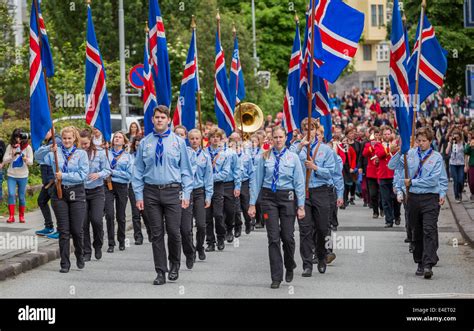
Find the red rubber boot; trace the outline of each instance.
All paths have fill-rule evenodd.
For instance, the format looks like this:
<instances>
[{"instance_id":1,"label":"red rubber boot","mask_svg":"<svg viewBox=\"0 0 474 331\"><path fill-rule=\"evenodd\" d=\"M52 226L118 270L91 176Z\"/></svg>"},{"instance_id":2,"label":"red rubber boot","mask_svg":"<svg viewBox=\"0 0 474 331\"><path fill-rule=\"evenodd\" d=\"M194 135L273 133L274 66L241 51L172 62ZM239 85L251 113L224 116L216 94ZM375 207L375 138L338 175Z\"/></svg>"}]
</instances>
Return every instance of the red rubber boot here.
<instances>
[{"instance_id":1,"label":"red rubber boot","mask_svg":"<svg viewBox=\"0 0 474 331\"><path fill-rule=\"evenodd\" d=\"M7 221L7 223L14 223L15 221L14 215L15 211L15 205L9 205L8 207L9 211L9 215L10 215Z\"/></svg>"},{"instance_id":2,"label":"red rubber boot","mask_svg":"<svg viewBox=\"0 0 474 331\"><path fill-rule=\"evenodd\" d=\"M25 208L27 207L23 206L19 206L19 222L21 223L25 223L25 218L24 216L25 212Z\"/></svg>"}]
</instances>

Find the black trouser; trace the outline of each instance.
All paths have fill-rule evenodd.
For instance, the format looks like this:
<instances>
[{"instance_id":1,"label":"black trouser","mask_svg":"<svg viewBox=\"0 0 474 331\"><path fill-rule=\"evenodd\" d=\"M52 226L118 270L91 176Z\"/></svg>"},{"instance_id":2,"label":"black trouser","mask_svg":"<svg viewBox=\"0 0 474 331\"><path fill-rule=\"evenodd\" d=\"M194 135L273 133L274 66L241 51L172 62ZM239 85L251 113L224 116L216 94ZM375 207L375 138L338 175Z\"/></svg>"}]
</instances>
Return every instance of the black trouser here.
<instances>
[{"instance_id":1,"label":"black trouser","mask_svg":"<svg viewBox=\"0 0 474 331\"><path fill-rule=\"evenodd\" d=\"M103 224L103 211L105 203L105 199L104 186L102 185L93 189L86 189L86 213L83 227L84 235L84 255L91 255L92 251L91 247L92 245L96 251L102 250L104 233ZM91 246L90 225L92 225L93 233L93 242Z\"/></svg>"},{"instance_id":2,"label":"black trouser","mask_svg":"<svg viewBox=\"0 0 474 331\"><path fill-rule=\"evenodd\" d=\"M165 229L165 225L168 238L168 259L171 264L180 266L181 248L181 235L180 231L182 210L180 196L181 187L160 189L157 185L153 185L145 184L144 189L144 207L145 214L149 223L152 236L152 246L155 268L156 272L168 272L167 255L164 239Z\"/></svg>"},{"instance_id":3,"label":"black trouser","mask_svg":"<svg viewBox=\"0 0 474 331\"><path fill-rule=\"evenodd\" d=\"M54 186L52 197L52 205L55 216L57 220L59 236L60 262L61 268L69 269L71 264L70 261L70 239L72 236L74 247L74 252L77 260L83 260L83 224L86 212L86 204L85 189L83 183L75 186L62 186L62 199L58 199L56 189Z\"/></svg>"},{"instance_id":4,"label":"black trouser","mask_svg":"<svg viewBox=\"0 0 474 331\"><path fill-rule=\"evenodd\" d=\"M371 205L373 210L373 213L379 215L379 187L378 180L375 178L368 178L368 187Z\"/></svg>"},{"instance_id":5,"label":"black trouser","mask_svg":"<svg viewBox=\"0 0 474 331\"><path fill-rule=\"evenodd\" d=\"M349 193L351 193L351 200L354 200L354 195L352 195L352 191L355 190L355 185L357 184L353 183L347 184L345 182L344 187L344 204L345 202L346 206L349 201Z\"/></svg>"},{"instance_id":6,"label":"black trouser","mask_svg":"<svg viewBox=\"0 0 474 331\"><path fill-rule=\"evenodd\" d=\"M331 187L330 190L329 194L330 200L330 209L329 214L330 224L336 227L340 224L338 224L337 210L338 212L337 203L337 193L335 187Z\"/></svg>"},{"instance_id":7,"label":"black trouser","mask_svg":"<svg viewBox=\"0 0 474 331\"><path fill-rule=\"evenodd\" d=\"M139 240L143 240L143 235L141 230L142 228L141 221L141 217L143 217L143 222L145 226L148 236L149 241L151 242L151 234L148 222L144 213L139 210L136 206L136 200L132 185L133 184L129 184L128 192L128 196L130 201L132 214L132 221L134 232L134 237L135 241Z\"/></svg>"},{"instance_id":8,"label":"black trouser","mask_svg":"<svg viewBox=\"0 0 474 331\"><path fill-rule=\"evenodd\" d=\"M191 197L192 209L184 209L182 216L181 232L183 248L183 252L187 258L191 253L193 254L197 249L198 252L204 250L204 244L206 233L206 220L205 197L205 192L204 188L198 188L193 190ZM193 226L192 224L193 216L196 221L196 247L193 243ZM183 232L190 235L189 239L184 237ZM182 227L185 222L186 226Z\"/></svg>"},{"instance_id":9,"label":"black trouser","mask_svg":"<svg viewBox=\"0 0 474 331\"><path fill-rule=\"evenodd\" d=\"M408 210L409 224L413 231L413 236L414 248L413 255L415 263L421 263L425 267L430 267L437 263L438 259L437 255L438 241L438 233L437 224L440 210L438 194L416 194L410 193L408 199Z\"/></svg>"},{"instance_id":10,"label":"black trouser","mask_svg":"<svg viewBox=\"0 0 474 331\"><path fill-rule=\"evenodd\" d=\"M409 222L408 203L406 203L405 193L404 196L403 203L405 214L405 226L407 235L407 239L411 242L412 242L413 234L412 236L413 231L412 230Z\"/></svg>"},{"instance_id":11,"label":"black trouser","mask_svg":"<svg viewBox=\"0 0 474 331\"><path fill-rule=\"evenodd\" d=\"M194 189L190 197L190 203L187 209L182 209L180 231L182 242L182 249L184 254L187 259L193 259L195 252L195 248L193 242L193 225L194 199Z\"/></svg>"},{"instance_id":12,"label":"black trouser","mask_svg":"<svg viewBox=\"0 0 474 331\"><path fill-rule=\"evenodd\" d=\"M233 230L234 226L236 211L236 205L237 207L236 198L234 195L234 182L225 182L224 185L224 205L223 203L224 221L227 233Z\"/></svg>"},{"instance_id":13,"label":"black trouser","mask_svg":"<svg viewBox=\"0 0 474 331\"><path fill-rule=\"evenodd\" d=\"M224 203L224 182L215 182L214 185L214 192L212 198L211 207L206 210L206 241L208 245L216 244L216 236L217 234L217 240L220 241L225 239L226 229L224 221L223 213ZM214 234L214 221L215 223L215 228L216 235Z\"/></svg>"},{"instance_id":14,"label":"black trouser","mask_svg":"<svg viewBox=\"0 0 474 331\"><path fill-rule=\"evenodd\" d=\"M380 179L379 184L380 191L383 209L385 217L385 224L393 224L395 219L394 208L395 204L394 200L396 200L396 196L393 190L393 178L391 179Z\"/></svg>"},{"instance_id":15,"label":"black trouser","mask_svg":"<svg viewBox=\"0 0 474 331\"><path fill-rule=\"evenodd\" d=\"M305 201L305 218L299 221L300 239L300 252L303 263L303 269L312 269L313 263L312 265L314 243L316 243L316 254L319 260L325 259L327 251L325 247L326 237L329 230L329 222L330 206L331 200L330 195L331 187L324 185L324 186L309 189L309 197Z\"/></svg>"},{"instance_id":16,"label":"black trouser","mask_svg":"<svg viewBox=\"0 0 474 331\"><path fill-rule=\"evenodd\" d=\"M294 258L295 249L294 228L297 207L296 200L296 195L294 191L290 190L279 190L274 193L269 189L263 188L261 194L262 195L261 204L262 212L269 215L266 224L271 274L272 281L277 281L281 282L283 279L283 264L287 270L292 270L297 267ZM283 259L280 247L280 242L283 242Z\"/></svg>"},{"instance_id":17,"label":"black trouser","mask_svg":"<svg viewBox=\"0 0 474 331\"><path fill-rule=\"evenodd\" d=\"M45 229L46 228L54 228L50 207L49 207L48 203L51 199L53 193L52 192L52 187L56 184L52 184L48 189L46 189L44 184L43 187L42 187L37 199L37 203L39 207L44 218Z\"/></svg>"},{"instance_id":18,"label":"black trouser","mask_svg":"<svg viewBox=\"0 0 474 331\"><path fill-rule=\"evenodd\" d=\"M117 235L117 239L120 246L125 245L126 216L126 207L128 199L128 184L112 182L113 189L109 190L105 186L105 212L108 237L108 245L113 247L116 244L114 239L115 231L115 212L118 226ZM115 211L114 209L114 200L115 202Z\"/></svg>"},{"instance_id":19,"label":"black trouser","mask_svg":"<svg viewBox=\"0 0 474 331\"><path fill-rule=\"evenodd\" d=\"M250 199L249 180L242 182L240 197L238 199L237 210L235 218L235 229L239 228L240 229L243 223L242 220L242 213L244 218L246 227L250 227L251 222L252 218L248 215L249 203Z\"/></svg>"}]
</instances>

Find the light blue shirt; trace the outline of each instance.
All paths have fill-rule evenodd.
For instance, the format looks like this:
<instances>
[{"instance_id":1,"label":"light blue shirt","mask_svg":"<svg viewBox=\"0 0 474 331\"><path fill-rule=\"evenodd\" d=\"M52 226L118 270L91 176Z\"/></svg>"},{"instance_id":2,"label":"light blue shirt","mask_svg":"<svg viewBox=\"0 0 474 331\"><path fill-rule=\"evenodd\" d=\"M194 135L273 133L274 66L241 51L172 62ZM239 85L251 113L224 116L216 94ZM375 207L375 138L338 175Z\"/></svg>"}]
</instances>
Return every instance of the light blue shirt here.
<instances>
[{"instance_id":1,"label":"light blue shirt","mask_svg":"<svg viewBox=\"0 0 474 331\"><path fill-rule=\"evenodd\" d=\"M280 160L279 167L279 178L277 182L277 190L295 190L295 191L299 208L305 205L305 186L303 170L297 155L287 150ZM276 158L271 151L269 158L265 160L264 155L259 155L255 160L255 173L250 179L250 205L255 205L261 189L262 187L271 189Z\"/></svg>"},{"instance_id":2,"label":"light blue shirt","mask_svg":"<svg viewBox=\"0 0 474 331\"><path fill-rule=\"evenodd\" d=\"M294 153L299 154L299 145L302 143L300 142L302 141L298 140L294 142L290 145L289 150Z\"/></svg>"},{"instance_id":3,"label":"light blue shirt","mask_svg":"<svg viewBox=\"0 0 474 331\"><path fill-rule=\"evenodd\" d=\"M62 173L62 185L69 186L83 184L86 180L89 170L89 162L87 154L84 150L77 149L74 153L70 158L68 162L68 171ZM38 149L36 153L37 160L42 160L43 164L53 167L53 171L56 172L54 153L50 151L51 146L43 146ZM60 170L63 167L65 159L61 150L58 146L57 156L58 154L58 163ZM73 148L69 148L68 151L70 152Z\"/></svg>"},{"instance_id":4,"label":"light blue shirt","mask_svg":"<svg viewBox=\"0 0 474 331\"><path fill-rule=\"evenodd\" d=\"M240 190L241 188L241 169L240 159L237 154L236 151L230 148L225 148L224 151L226 157L229 161L229 165L231 172L230 170L229 174L225 177L224 182L234 182L234 189L236 190Z\"/></svg>"},{"instance_id":5,"label":"light blue shirt","mask_svg":"<svg viewBox=\"0 0 474 331\"><path fill-rule=\"evenodd\" d=\"M336 189L337 198L341 199L343 198L344 190L344 182L342 173L343 169L343 163L341 157L334 151L333 150L335 162L335 166L334 171L332 175L333 183Z\"/></svg>"},{"instance_id":6,"label":"light blue shirt","mask_svg":"<svg viewBox=\"0 0 474 331\"><path fill-rule=\"evenodd\" d=\"M41 165L46 165L43 158L44 156L43 154L41 159L40 160L37 156L37 152L40 150L38 149L39 150L34 153L34 158L40 166ZM57 136L55 139L56 139L56 144L58 147L58 151L62 143L62 142L61 138ZM52 144L52 139L42 146L46 146L50 147Z\"/></svg>"},{"instance_id":7,"label":"light blue shirt","mask_svg":"<svg viewBox=\"0 0 474 331\"><path fill-rule=\"evenodd\" d=\"M310 179L309 188L315 188L320 187L324 185L333 185L332 177L335 170L336 163L335 162L333 149L321 142L319 149L316 156L314 154L316 147L314 145L313 152L314 162L318 168L315 172L311 170L311 175ZM302 164L304 176L306 176L306 169L304 164L307 159L307 148L303 147L299 155L300 160Z\"/></svg>"},{"instance_id":8,"label":"light blue shirt","mask_svg":"<svg viewBox=\"0 0 474 331\"><path fill-rule=\"evenodd\" d=\"M111 165L114 158L112 151L113 150L109 150L108 155L109 163L112 174L111 180L114 182L124 184L129 184L132 178L133 164L134 161L132 156L128 152L124 151L120 158L116 161L118 162L113 170Z\"/></svg>"},{"instance_id":9,"label":"light blue shirt","mask_svg":"<svg viewBox=\"0 0 474 331\"><path fill-rule=\"evenodd\" d=\"M216 156L214 169L213 173L213 177L214 183L219 182L223 182L228 177L231 172L230 163L230 159L226 157L226 154L223 147L221 147L215 150L210 146L204 150L208 154L211 160L211 166L213 162L209 152L218 152L218 155Z\"/></svg>"},{"instance_id":10,"label":"light blue shirt","mask_svg":"<svg viewBox=\"0 0 474 331\"><path fill-rule=\"evenodd\" d=\"M194 163L196 168L194 174L193 189L204 188L205 190L205 198L206 202L211 203L212 198L213 194L213 180L212 165L210 156L201 149L197 151L192 150L193 154L193 159L192 163Z\"/></svg>"},{"instance_id":11,"label":"light blue shirt","mask_svg":"<svg viewBox=\"0 0 474 331\"><path fill-rule=\"evenodd\" d=\"M254 167L251 154L246 153L242 153L239 158L240 158L241 170L241 181L244 182L248 180L253 176L254 172Z\"/></svg>"},{"instance_id":12,"label":"light blue shirt","mask_svg":"<svg viewBox=\"0 0 474 331\"><path fill-rule=\"evenodd\" d=\"M85 189L93 189L103 185L106 178L111 175L112 172L104 150L97 150L95 155L92 160L89 160L89 170L88 175L95 173L99 173L99 177L97 180L93 181L87 178L85 184Z\"/></svg>"},{"instance_id":13,"label":"light blue shirt","mask_svg":"<svg viewBox=\"0 0 474 331\"><path fill-rule=\"evenodd\" d=\"M255 161L257 156L263 154L264 151L263 150L261 147L256 147L258 148L251 148L249 152L252 160L253 165L255 168Z\"/></svg>"},{"instance_id":14,"label":"light blue shirt","mask_svg":"<svg viewBox=\"0 0 474 331\"><path fill-rule=\"evenodd\" d=\"M143 194L144 184L157 185L163 185L175 183L181 183L183 192L183 198L189 201L191 192L193 188L193 177L192 166L189 158L185 141L181 138L171 132L169 136L163 139L163 144L164 150L162 164L156 164L156 147L159 139L151 133L141 140L139 146L133 169L132 184L137 201L143 200Z\"/></svg>"},{"instance_id":15,"label":"light blue shirt","mask_svg":"<svg viewBox=\"0 0 474 331\"><path fill-rule=\"evenodd\" d=\"M431 156L423 163L421 177L419 174L416 179L411 179L411 185L409 189L409 193L420 194L425 194L429 193L440 194L441 190L440 181L443 172L442 169L444 166L442 156L438 152L433 151ZM417 152L417 148L412 148L407 152L408 170L409 178L413 178L417 172L420 161ZM393 170L397 169L404 172L404 155L398 153L393 156L388 164L388 167ZM426 155L427 151L422 152L422 158Z\"/></svg>"}]
</instances>

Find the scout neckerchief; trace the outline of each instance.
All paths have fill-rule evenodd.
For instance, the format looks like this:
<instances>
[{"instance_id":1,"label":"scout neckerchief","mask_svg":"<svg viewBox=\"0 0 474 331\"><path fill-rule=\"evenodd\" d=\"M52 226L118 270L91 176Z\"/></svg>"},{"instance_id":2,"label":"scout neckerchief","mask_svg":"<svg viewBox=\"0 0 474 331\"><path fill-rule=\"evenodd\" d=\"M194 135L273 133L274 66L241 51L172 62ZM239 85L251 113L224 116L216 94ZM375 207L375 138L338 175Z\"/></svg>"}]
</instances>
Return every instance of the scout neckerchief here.
<instances>
[{"instance_id":1,"label":"scout neckerchief","mask_svg":"<svg viewBox=\"0 0 474 331\"><path fill-rule=\"evenodd\" d=\"M113 159L110 166L111 166L111 169L115 169L117 165L118 161L123 154L125 150L123 149L117 152L113 149L112 148Z\"/></svg>"},{"instance_id":2,"label":"scout neckerchief","mask_svg":"<svg viewBox=\"0 0 474 331\"><path fill-rule=\"evenodd\" d=\"M280 153L277 152L275 148L274 147L272 151L275 157L275 161L274 168L272 183L272 192L276 192L277 188L277 184L279 177L279 166L281 157L284 155L287 149L286 150L286 146Z\"/></svg>"},{"instance_id":3,"label":"scout neckerchief","mask_svg":"<svg viewBox=\"0 0 474 331\"><path fill-rule=\"evenodd\" d=\"M23 150L25 150L28 145L26 144L23 149L20 148L20 144L19 144L15 146L15 150L16 148L17 152L21 152L20 153L17 158L13 161L12 166L14 168L21 168L23 165L24 164L23 159L24 153L23 155Z\"/></svg>"},{"instance_id":4,"label":"scout neckerchief","mask_svg":"<svg viewBox=\"0 0 474 331\"><path fill-rule=\"evenodd\" d=\"M214 175L216 172L217 174L216 167L217 160L222 150L221 148L216 149L214 153L212 150L210 145L208 148L208 151L211 157L212 167L213 167L213 171Z\"/></svg>"},{"instance_id":5,"label":"scout neckerchief","mask_svg":"<svg viewBox=\"0 0 474 331\"><path fill-rule=\"evenodd\" d=\"M255 149L255 147L253 150L251 154L252 154L251 159L252 157L252 164L255 165L255 160L256 156L260 153L261 148L259 147ZM256 152L253 151L257 150L256 151Z\"/></svg>"},{"instance_id":6,"label":"scout neckerchief","mask_svg":"<svg viewBox=\"0 0 474 331\"><path fill-rule=\"evenodd\" d=\"M64 163L61 170L63 173L67 173L68 171L68 163L71 158L76 150L78 148L74 145L70 152L63 146L65 145L61 145L61 149L63 154L64 162Z\"/></svg>"},{"instance_id":7,"label":"scout neckerchief","mask_svg":"<svg viewBox=\"0 0 474 331\"><path fill-rule=\"evenodd\" d=\"M419 163L417 171L412 179L417 179L415 178L421 177L422 173L423 166L426 161L431 155L433 151L432 147L428 150L424 157L422 157L420 147L418 147L417 152L419 160Z\"/></svg>"},{"instance_id":8,"label":"scout neckerchief","mask_svg":"<svg viewBox=\"0 0 474 331\"><path fill-rule=\"evenodd\" d=\"M155 153L155 165L157 166L159 161L160 165L162 165L163 161L164 148L163 143L163 138L165 138L169 136L171 132L169 128L166 132L162 133L158 133L154 131L153 130L153 135L158 138L158 140Z\"/></svg>"},{"instance_id":9,"label":"scout neckerchief","mask_svg":"<svg viewBox=\"0 0 474 331\"><path fill-rule=\"evenodd\" d=\"M196 153L196 158L197 160L202 152L202 150L200 147L199 149Z\"/></svg>"}]
</instances>

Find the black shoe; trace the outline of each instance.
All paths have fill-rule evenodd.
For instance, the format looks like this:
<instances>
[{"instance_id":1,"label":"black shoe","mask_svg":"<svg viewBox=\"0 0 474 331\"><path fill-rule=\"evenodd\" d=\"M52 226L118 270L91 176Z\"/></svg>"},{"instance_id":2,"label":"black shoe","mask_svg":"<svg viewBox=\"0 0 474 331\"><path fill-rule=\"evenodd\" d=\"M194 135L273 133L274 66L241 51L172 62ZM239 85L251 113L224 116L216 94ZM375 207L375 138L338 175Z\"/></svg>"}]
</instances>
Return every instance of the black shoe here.
<instances>
[{"instance_id":1,"label":"black shoe","mask_svg":"<svg viewBox=\"0 0 474 331\"><path fill-rule=\"evenodd\" d=\"M319 273L323 274L324 272L325 274L326 268L326 260L324 259L318 261L318 266L317 266Z\"/></svg>"},{"instance_id":2,"label":"black shoe","mask_svg":"<svg viewBox=\"0 0 474 331\"><path fill-rule=\"evenodd\" d=\"M242 230L241 232L241 227L237 227L234 232L235 238L239 238L241 236Z\"/></svg>"},{"instance_id":3,"label":"black shoe","mask_svg":"<svg viewBox=\"0 0 474 331\"><path fill-rule=\"evenodd\" d=\"M153 285L162 285L166 283L166 280L164 272L158 272L157 275L156 279L154 280Z\"/></svg>"},{"instance_id":4,"label":"black shoe","mask_svg":"<svg viewBox=\"0 0 474 331\"><path fill-rule=\"evenodd\" d=\"M312 275L312 270L308 268L306 268L302 274L302 277L311 277Z\"/></svg>"},{"instance_id":5,"label":"black shoe","mask_svg":"<svg viewBox=\"0 0 474 331\"><path fill-rule=\"evenodd\" d=\"M380 217L383 218L384 218L385 214L384 216L384 211L380 211Z\"/></svg>"},{"instance_id":6,"label":"black shoe","mask_svg":"<svg viewBox=\"0 0 474 331\"><path fill-rule=\"evenodd\" d=\"M317 264L318 263L318 259L315 255L312 260L312 264Z\"/></svg>"},{"instance_id":7,"label":"black shoe","mask_svg":"<svg viewBox=\"0 0 474 331\"><path fill-rule=\"evenodd\" d=\"M409 248L409 253L413 253L414 249L414 247L413 243L410 243Z\"/></svg>"},{"instance_id":8,"label":"black shoe","mask_svg":"<svg viewBox=\"0 0 474 331\"><path fill-rule=\"evenodd\" d=\"M224 250L225 246L224 240L218 240L217 247L219 251L220 251Z\"/></svg>"},{"instance_id":9,"label":"black shoe","mask_svg":"<svg viewBox=\"0 0 474 331\"><path fill-rule=\"evenodd\" d=\"M294 273L293 270L286 270L285 279L286 282L289 283L293 280Z\"/></svg>"},{"instance_id":10,"label":"black shoe","mask_svg":"<svg viewBox=\"0 0 474 331\"><path fill-rule=\"evenodd\" d=\"M188 258L186 258L186 265L187 269L191 270L193 268L195 259L195 254L194 257Z\"/></svg>"},{"instance_id":11,"label":"black shoe","mask_svg":"<svg viewBox=\"0 0 474 331\"><path fill-rule=\"evenodd\" d=\"M233 235L232 231L228 231L225 238L227 239L225 240L229 243L232 243L234 239L234 235Z\"/></svg>"},{"instance_id":12,"label":"black shoe","mask_svg":"<svg viewBox=\"0 0 474 331\"><path fill-rule=\"evenodd\" d=\"M199 261L200 259L201 261L206 259L206 255L204 249L203 249L199 251L198 252Z\"/></svg>"},{"instance_id":13,"label":"black shoe","mask_svg":"<svg viewBox=\"0 0 474 331\"><path fill-rule=\"evenodd\" d=\"M62 273L68 273L69 272L69 268L61 268L59 272Z\"/></svg>"},{"instance_id":14,"label":"black shoe","mask_svg":"<svg viewBox=\"0 0 474 331\"><path fill-rule=\"evenodd\" d=\"M124 251L125 249L125 245L123 244L121 245L119 245L119 249L120 251Z\"/></svg>"},{"instance_id":15,"label":"black shoe","mask_svg":"<svg viewBox=\"0 0 474 331\"><path fill-rule=\"evenodd\" d=\"M425 267L424 270L424 278L427 279L431 279L431 278L433 275L432 268L430 267Z\"/></svg>"},{"instance_id":16,"label":"black shoe","mask_svg":"<svg viewBox=\"0 0 474 331\"><path fill-rule=\"evenodd\" d=\"M364 202L363 207L368 207L368 204Z\"/></svg>"},{"instance_id":17,"label":"black shoe","mask_svg":"<svg viewBox=\"0 0 474 331\"><path fill-rule=\"evenodd\" d=\"M329 264L333 262L336 258L336 254L332 252L331 252L327 254L326 259L326 264Z\"/></svg>"},{"instance_id":18,"label":"black shoe","mask_svg":"<svg viewBox=\"0 0 474 331\"><path fill-rule=\"evenodd\" d=\"M215 245L213 244L211 244L207 246L205 250L207 252L214 252L215 250Z\"/></svg>"},{"instance_id":19,"label":"black shoe","mask_svg":"<svg viewBox=\"0 0 474 331\"><path fill-rule=\"evenodd\" d=\"M398 216L395 220L395 224L398 225L400 225L401 221L401 218L399 217Z\"/></svg>"},{"instance_id":20,"label":"black shoe","mask_svg":"<svg viewBox=\"0 0 474 331\"><path fill-rule=\"evenodd\" d=\"M249 225L248 227L246 224L245 228L245 232L247 235L250 234L252 230L251 231L251 226Z\"/></svg>"},{"instance_id":21,"label":"black shoe","mask_svg":"<svg viewBox=\"0 0 474 331\"><path fill-rule=\"evenodd\" d=\"M113 253L114 251L114 246L109 246L108 250L107 248L107 253Z\"/></svg>"},{"instance_id":22,"label":"black shoe","mask_svg":"<svg viewBox=\"0 0 474 331\"><path fill-rule=\"evenodd\" d=\"M135 245L142 245L143 243L143 238L138 238L140 239L135 240Z\"/></svg>"},{"instance_id":23,"label":"black shoe","mask_svg":"<svg viewBox=\"0 0 474 331\"><path fill-rule=\"evenodd\" d=\"M339 206L339 209L345 210L346 208L345 204L344 206L343 204L340 208Z\"/></svg>"},{"instance_id":24,"label":"black shoe","mask_svg":"<svg viewBox=\"0 0 474 331\"><path fill-rule=\"evenodd\" d=\"M84 269L85 265L85 263L84 259L78 259L76 262L77 267L80 269ZM90 262L90 259L89 260Z\"/></svg>"},{"instance_id":25,"label":"black shoe","mask_svg":"<svg viewBox=\"0 0 474 331\"><path fill-rule=\"evenodd\" d=\"M280 287L280 283L282 282L277 281L273 281L271 284L271 288L274 289L278 289Z\"/></svg>"},{"instance_id":26,"label":"black shoe","mask_svg":"<svg viewBox=\"0 0 474 331\"><path fill-rule=\"evenodd\" d=\"M96 249L95 252L95 257L98 261L99 260L102 258L102 253L101 249Z\"/></svg>"},{"instance_id":27,"label":"black shoe","mask_svg":"<svg viewBox=\"0 0 474 331\"><path fill-rule=\"evenodd\" d=\"M375 219L379 218L379 214L375 213L373 213L373 219Z\"/></svg>"},{"instance_id":28,"label":"black shoe","mask_svg":"<svg viewBox=\"0 0 474 331\"><path fill-rule=\"evenodd\" d=\"M386 223L384 227L385 228L392 228L393 227L393 223Z\"/></svg>"},{"instance_id":29,"label":"black shoe","mask_svg":"<svg viewBox=\"0 0 474 331\"><path fill-rule=\"evenodd\" d=\"M355 205L354 199L352 197L349 202L351 206L352 205Z\"/></svg>"},{"instance_id":30,"label":"black shoe","mask_svg":"<svg viewBox=\"0 0 474 331\"><path fill-rule=\"evenodd\" d=\"M84 256L84 262L88 262L91 261L91 255L89 254L85 255Z\"/></svg>"},{"instance_id":31,"label":"black shoe","mask_svg":"<svg viewBox=\"0 0 474 331\"><path fill-rule=\"evenodd\" d=\"M424 274L424 269L421 263L419 263L415 274L417 275L415 276L423 276Z\"/></svg>"},{"instance_id":32,"label":"black shoe","mask_svg":"<svg viewBox=\"0 0 474 331\"><path fill-rule=\"evenodd\" d=\"M180 265L178 264L172 264L170 271L168 275L168 279L171 281L176 281L179 277L179 269Z\"/></svg>"},{"instance_id":33,"label":"black shoe","mask_svg":"<svg viewBox=\"0 0 474 331\"><path fill-rule=\"evenodd\" d=\"M406 238L404 240L405 243L410 243L411 242L410 239Z\"/></svg>"}]
</instances>

